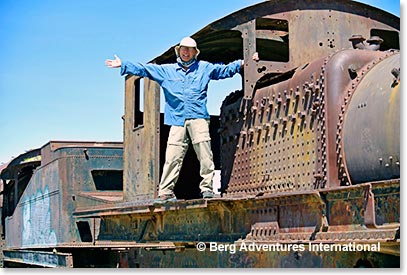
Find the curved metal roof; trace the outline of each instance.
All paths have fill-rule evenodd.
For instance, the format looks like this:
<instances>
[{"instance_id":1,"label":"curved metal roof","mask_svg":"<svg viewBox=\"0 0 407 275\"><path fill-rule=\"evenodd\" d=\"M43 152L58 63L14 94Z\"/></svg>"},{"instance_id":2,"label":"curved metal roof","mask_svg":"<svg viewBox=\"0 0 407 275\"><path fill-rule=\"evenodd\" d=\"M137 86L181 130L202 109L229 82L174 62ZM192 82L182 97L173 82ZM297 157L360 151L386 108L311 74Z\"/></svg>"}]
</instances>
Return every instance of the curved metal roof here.
<instances>
[{"instance_id":1,"label":"curved metal roof","mask_svg":"<svg viewBox=\"0 0 407 275\"><path fill-rule=\"evenodd\" d=\"M353 1L345 0L268 0L252 6L247 7L228 15L206 26L191 36L197 41L199 49L201 50L200 59L206 60L210 62L222 62L226 63L242 57L242 40L240 31L232 31L238 26L254 19L275 14L299 10L333 10L358 15L378 21L390 26L398 30L400 29L400 18L387 12L365 4ZM160 64L175 62L174 45L161 55L149 62Z\"/></svg>"}]
</instances>

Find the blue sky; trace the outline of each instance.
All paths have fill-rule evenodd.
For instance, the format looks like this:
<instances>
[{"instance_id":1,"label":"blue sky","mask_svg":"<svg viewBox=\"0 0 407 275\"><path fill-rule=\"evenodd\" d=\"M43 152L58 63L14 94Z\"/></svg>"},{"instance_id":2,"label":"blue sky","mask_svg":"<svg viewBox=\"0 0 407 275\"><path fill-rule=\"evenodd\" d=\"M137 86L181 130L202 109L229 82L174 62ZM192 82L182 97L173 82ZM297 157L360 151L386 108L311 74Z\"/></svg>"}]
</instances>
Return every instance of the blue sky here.
<instances>
[{"instance_id":1,"label":"blue sky","mask_svg":"<svg viewBox=\"0 0 407 275\"><path fill-rule=\"evenodd\" d=\"M122 141L122 117L124 110L124 82L117 70L109 69L104 66L104 59L113 57L116 52L122 59L144 62L151 60L179 42L181 38L191 35L212 22L228 14L261 1L257 0L232 0L202 1L180 0L176 1L96 0L0 0L0 61L0 132L2 137L0 145L0 163L5 162L28 150L41 147L51 140L96 141ZM211 84L210 91L208 110L214 114L218 114L222 99L230 92L240 88L240 75L233 79ZM399 1L371 0L362 2L381 8L399 16L400 12ZM220 89L226 92L215 92Z\"/></svg>"}]
</instances>

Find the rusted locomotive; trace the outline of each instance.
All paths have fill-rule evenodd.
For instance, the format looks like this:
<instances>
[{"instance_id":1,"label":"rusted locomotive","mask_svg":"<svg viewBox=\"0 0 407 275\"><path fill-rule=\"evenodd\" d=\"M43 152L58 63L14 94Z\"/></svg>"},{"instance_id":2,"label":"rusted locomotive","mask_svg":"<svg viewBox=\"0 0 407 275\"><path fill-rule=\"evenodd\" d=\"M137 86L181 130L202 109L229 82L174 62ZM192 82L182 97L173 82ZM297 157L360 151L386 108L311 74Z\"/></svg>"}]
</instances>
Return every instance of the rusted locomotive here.
<instances>
[{"instance_id":1,"label":"rusted locomotive","mask_svg":"<svg viewBox=\"0 0 407 275\"><path fill-rule=\"evenodd\" d=\"M199 198L199 165L192 151L188 151L175 192L180 200L162 205L154 205L169 129L163 125L163 118L159 111L161 90L155 82L133 76L126 76L125 92L124 143L58 142L51 141L39 149L20 155L2 171L3 193L2 223L4 228L5 246L3 252L5 266L96 267L400 267L400 92L399 18L376 8L352 1L279 0L263 2L243 9L210 24L192 36L198 42L203 60L226 63L242 57L245 61L241 90L232 93L224 99L219 116L211 116L211 136L216 168L221 172L220 196L212 199ZM159 64L174 62L173 47L152 61ZM259 62L250 58L255 51L259 53ZM140 104L142 95L145 109L141 112Z\"/></svg>"}]
</instances>

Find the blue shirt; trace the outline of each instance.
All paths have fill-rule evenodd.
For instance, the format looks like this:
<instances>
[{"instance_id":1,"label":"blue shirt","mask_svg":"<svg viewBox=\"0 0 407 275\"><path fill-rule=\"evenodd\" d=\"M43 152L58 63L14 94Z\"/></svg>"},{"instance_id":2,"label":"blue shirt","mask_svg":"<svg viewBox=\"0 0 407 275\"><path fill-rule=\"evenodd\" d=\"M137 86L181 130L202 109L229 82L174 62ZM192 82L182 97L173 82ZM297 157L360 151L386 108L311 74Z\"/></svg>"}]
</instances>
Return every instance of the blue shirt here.
<instances>
[{"instance_id":1,"label":"blue shirt","mask_svg":"<svg viewBox=\"0 0 407 275\"><path fill-rule=\"evenodd\" d=\"M198 61L193 64L186 70L178 63L158 65L156 64L147 64L123 62L121 68L121 75L127 74L131 74L143 77L147 77L157 82L163 88L165 99L164 123L168 125L183 126L186 119L202 118L206 119L210 118L206 105L207 103L207 91L209 80L217 80L231 77L240 71L241 65L241 60L237 60L227 65L219 64L214 64L204 61Z\"/></svg>"}]
</instances>

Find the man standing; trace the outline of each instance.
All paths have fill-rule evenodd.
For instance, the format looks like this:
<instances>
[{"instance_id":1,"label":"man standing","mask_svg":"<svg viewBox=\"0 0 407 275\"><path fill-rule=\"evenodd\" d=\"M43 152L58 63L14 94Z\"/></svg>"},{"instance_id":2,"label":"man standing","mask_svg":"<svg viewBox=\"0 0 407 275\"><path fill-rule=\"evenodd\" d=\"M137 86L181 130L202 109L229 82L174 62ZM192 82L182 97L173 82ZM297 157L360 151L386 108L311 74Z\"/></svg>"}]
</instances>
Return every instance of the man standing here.
<instances>
[{"instance_id":1,"label":"man standing","mask_svg":"<svg viewBox=\"0 0 407 275\"><path fill-rule=\"evenodd\" d=\"M149 78L160 84L164 92L165 100L164 123L171 126L167 146L164 166L159 188L159 198L157 202L175 201L174 188L179 176L184 157L191 141L200 163L200 173L202 180L199 187L203 198L214 198L212 182L214 174L214 165L209 132L209 121L210 117L206 107L207 101L207 90L209 81L232 77L241 70L243 63L241 59L226 65L214 64L196 59L200 52L194 39L186 36L175 49L177 63L160 65L123 62L115 55L115 60L105 60L106 66L112 68L121 68L121 75L130 74ZM252 59L258 59L256 55Z\"/></svg>"}]
</instances>

